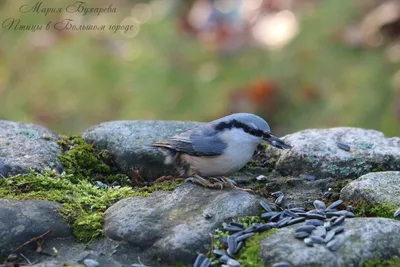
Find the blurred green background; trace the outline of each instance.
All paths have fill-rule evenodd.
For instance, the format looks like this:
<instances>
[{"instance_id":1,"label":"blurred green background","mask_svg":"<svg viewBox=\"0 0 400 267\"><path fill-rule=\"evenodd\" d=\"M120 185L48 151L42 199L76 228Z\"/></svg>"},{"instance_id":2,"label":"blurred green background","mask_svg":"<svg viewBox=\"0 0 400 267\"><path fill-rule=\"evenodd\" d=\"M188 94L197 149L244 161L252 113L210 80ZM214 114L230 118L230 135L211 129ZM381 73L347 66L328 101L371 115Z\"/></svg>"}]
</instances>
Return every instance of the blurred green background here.
<instances>
[{"instance_id":1,"label":"blurred green background","mask_svg":"<svg viewBox=\"0 0 400 267\"><path fill-rule=\"evenodd\" d=\"M269 122L274 133L281 135L308 128L351 126L376 129L390 136L400 136L400 44L398 40L400 30L400 1L276 0L218 0L84 1L84 7L116 7L116 13L86 14L66 11L66 6L76 4L75 0L42 1L0 0L0 119L37 123L65 134L78 133L95 124L111 120L151 119L208 121L233 112L251 112L261 115ZM22 30L20 25L45 25L70 18L77 25L110 25L135 25L130 32L85 30ZM54 7L63 9L61 13L21 12L20 6L34 7L37 2L42 2L40 9ZM9 26L10 18L19 19L21 24Z\"/></svg>"}]
</instances>

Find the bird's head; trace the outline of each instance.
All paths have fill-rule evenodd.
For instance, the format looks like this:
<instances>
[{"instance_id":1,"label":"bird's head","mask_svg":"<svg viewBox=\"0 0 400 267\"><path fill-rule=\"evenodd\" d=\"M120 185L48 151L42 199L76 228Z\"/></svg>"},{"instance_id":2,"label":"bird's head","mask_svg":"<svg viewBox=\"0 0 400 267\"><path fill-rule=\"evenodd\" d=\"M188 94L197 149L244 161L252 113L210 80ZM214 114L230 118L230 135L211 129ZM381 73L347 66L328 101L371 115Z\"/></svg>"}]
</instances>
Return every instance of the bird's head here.
<instances>
[{"instance_id":1,"label":"bird's head","mask_svg":"<svg viewBox=\"0 0 400 267\"><path fill-rule=\"evenodd\" d=\"M215 128L217 131L230 130L236 130L243 131L248 140L256 143L260 143L265 142L274 147L281 149L288 149L292 148L292 147L279 138L271 134L270 128L268 124L265 120L258 116L253 114L247 113L236 113L231 115L227 116L215 121ZM247 140L243 140L244 143Z\"/></svg>"}]
</instances>

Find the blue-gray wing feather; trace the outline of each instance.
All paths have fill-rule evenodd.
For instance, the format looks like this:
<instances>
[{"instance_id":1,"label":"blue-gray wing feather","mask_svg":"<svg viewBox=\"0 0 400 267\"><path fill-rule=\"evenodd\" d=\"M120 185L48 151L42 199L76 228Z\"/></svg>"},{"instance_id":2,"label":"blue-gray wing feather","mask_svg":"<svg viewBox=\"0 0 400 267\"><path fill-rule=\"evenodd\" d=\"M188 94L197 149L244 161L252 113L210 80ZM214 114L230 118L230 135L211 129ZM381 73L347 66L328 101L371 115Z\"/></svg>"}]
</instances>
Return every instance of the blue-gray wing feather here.
<instances>
[{"instance_id":1,"label":"blue-gray wing feather","mask_svg":"<svg viewBox=\"0 0 400 267\"><path fill-rule=\"evenodd\" d=\"M175 136L163 141L153 143L152 146L168 148L179 152L183 152L193 156L214 156L221 155L228 145L224 142L218 137L217 132L211 125L204 125L204 126L191 130L185 132L179 135Z\"/></svg>"}]
</instances>

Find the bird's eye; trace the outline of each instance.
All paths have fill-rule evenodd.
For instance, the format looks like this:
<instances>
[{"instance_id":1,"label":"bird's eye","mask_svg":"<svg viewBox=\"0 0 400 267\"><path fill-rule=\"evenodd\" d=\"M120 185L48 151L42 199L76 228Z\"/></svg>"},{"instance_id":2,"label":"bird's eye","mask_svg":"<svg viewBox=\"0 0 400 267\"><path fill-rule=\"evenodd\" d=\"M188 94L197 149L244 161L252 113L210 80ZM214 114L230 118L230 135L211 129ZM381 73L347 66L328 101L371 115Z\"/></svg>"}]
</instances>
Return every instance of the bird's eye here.
<instances>
[{"instance_id":1,"label":"bird's eye","mask_svg":"<svg viewBox=\"0 0 400 267\"><path fill-rule=\"evenodd\" d=\"M269 138L270 136L270 134L268 133L264 133L263 136L265 138Z\"/></svg>"}]
</instances>

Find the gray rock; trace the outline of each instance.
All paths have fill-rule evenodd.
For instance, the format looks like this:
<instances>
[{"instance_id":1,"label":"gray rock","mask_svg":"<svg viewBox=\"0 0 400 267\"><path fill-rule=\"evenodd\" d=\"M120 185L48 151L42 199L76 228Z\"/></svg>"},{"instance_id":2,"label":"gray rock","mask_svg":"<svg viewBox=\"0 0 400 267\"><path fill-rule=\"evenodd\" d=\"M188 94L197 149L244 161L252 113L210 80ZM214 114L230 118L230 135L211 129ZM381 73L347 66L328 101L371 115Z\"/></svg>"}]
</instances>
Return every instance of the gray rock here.
<instances>
[{"instance_id":1,"label":"gray rock","mask_svg":"<svg viewBox=\"0 0 400 267\"><path fill-rule=\"evenodd\" d=\"M147 180L154 180L161 176L175 173L173 167L164 165L164 156L159 150L145 146L155 141L162 140L180 133L184 131L202 125L198 122L159 121L114 121L99 124L87 129L82 135L87 142L93 144L96 148L109 150L117 166L125 173L130 174L131 170L138 170L141 176Z\"/></svg>"},{"instance_id":2,"label":"gray rock","mask_svg":"<svg viewBox=\"0 0 400 267\"><path fill-rule=\"evenodd\" d=\"M6 257L13 249L35 237L39 236L49 230L52 232L45 236L45 240L60 237L72 236L72 232L68 224L62 219L57 210L59 204L48 201L24 201L0 199L0 257Z\"/></svg>"},{"instance_id":3,"label":"gray rock","mask_svg":"<svg viewBox=\"0 0 400 267\"><path fill-rule=\"evenodd\" d=\"M357 177L370 172L375 168L387 170L400 170L400 138L396 137L391 138L387 138L380 132L373 130L368 130L357 128L344 128L316 129L311 129L302 131L288 135L283 138L287 143L294 147L289 150L280 150L269 147L266 152L269 156L277 158L276 167L283 175L299 175L305 173L313 175L319 179L325 177ZM350 146L350 151L346 151L339 147L337 141Z\"/></svg>"},{"instance_id":4,"label":"gray rock","mask_svg":"<svg viewBox=\"0 0 400 267\"><path fill-rule=\"evenodd\" d=\"M380 204L389 201L394 203L400 206L400 171L389 171L387 172L377 172L366 174L355 180L346 185L341 191L341 199L347 201L352 201L356 202L360 200L365 200L370 203L375 204Z\"/></svg>"},{"instance_id":5,"label":"gray rock","mask_svg":"<svg viewBox=\"0 0 400 267\"><path fill-rule=\"evenodd\" d=\"M313 248L306 246L302 240L298 240L294 238L295 230L297 226L293 226L281 229L278 232L264 238L260 243L260 254L267 265L280 261L284 261L288 262L293 266L324 266L328 267L351 266L358 266L361 261L371 259L380 259L389 258L395 255L400 255L400 222L395 220L383 218L355 218L346 220L345 229L343 233L334 238L343 238L343 244L336 252L332 252L327 249L325 245L314 244Z\"/></svg>"},{"instance_id":6,"label":"gray rock","mask_svg":"<svg viewBox=\"0 0 400 267\"><path fill-rule=\"evenodd\" d=\"M46 261L35 264L30 267L63 267L65 266L65 262L63 262L55 260L48 260L50 261ZM78 265L73 265L76 266Z\"/></svg>"},{"instance_id":7,"label":"gray rock","mask_svg":"<svg viewBox=\"0 0 400 267\"><path fill-rule=\"evenodd\" d=\"M46 261L42 262L32 265L32 267L61 267L65 266L65 262L63 262L55 260L48 260L50 261Z\"/></svg>"},{"instance_id":8,"label":"gray rock","mask_svg":"<svg viewBox=\"0 0 400 267\"><path fill-rule=\"evenodd\" d=\"M162 261L173 262L192 263L196 257L198 252L207 252L210 242L209 233L222 226L222 222L227 222L236 217L240 216L255 215L260 208L259 202L260 198L242 191L229 189L219 190L212 190L191 184L185 184L170 192L155 192L149 197L134 197L122 200L110 207L105 214L105 235L117 241L125 241L132 246L154 251L154 256L159 257ZM209 219L204 219L203 212L210 214Z\"/></svg>"},{"instance_id":9,"label":"gray rock","mask_svg":"<svg viewBox=\"0 0 400 267\"><path fill-rule=\"evenodd\" d=\"M61 172L62 170L62 166L57 154L61 154L57 143L58 135L43 127L38 125L0 120L0 177L6 177L12 175L29 172L31 169L42 172L46 168L56 169Z\"/></svg>"}]
</instances>

